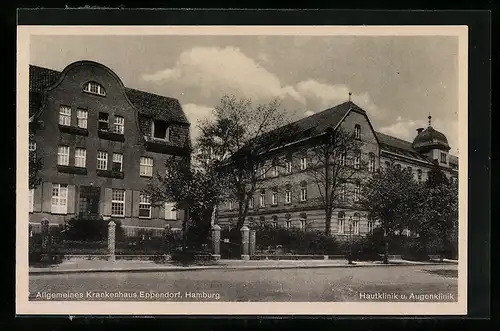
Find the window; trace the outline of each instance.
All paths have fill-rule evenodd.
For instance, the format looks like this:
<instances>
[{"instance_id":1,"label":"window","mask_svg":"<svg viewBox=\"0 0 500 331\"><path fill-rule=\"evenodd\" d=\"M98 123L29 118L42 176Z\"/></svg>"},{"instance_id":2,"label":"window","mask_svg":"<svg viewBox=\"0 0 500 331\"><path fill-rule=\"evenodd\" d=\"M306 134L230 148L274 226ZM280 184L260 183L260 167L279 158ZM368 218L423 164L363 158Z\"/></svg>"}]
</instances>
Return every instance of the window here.
<instances>
[{"instance_id":1,"label":"window","mask_svg":"<svg viewBox=\"0 0 500 331\"><path fill-rule=\"evenodd\" d=\"M65 184L54 184L53 183L52 188L51 213L55 214L67 214L67 185Z\"/></svg>"},{"instance_id":2,"label":"window","mask_svg":"<svg viewBox=\"0 0 500 331\"><path fill-rule=\"evenodd\" d=\"M353 231L354 235L359 235L360 231L360 217L359 213L355 213L354 216L353 225L352 223Z\"/></svg>"},{"instance_id":3,"label":"window","mask_svg":"<svg viewBox=\"0 0 500 331\"><path fill-rule=\"evenodd\" d=\"M357 139L361 139L361 128L359 124L356 124L355 127L355 138Z\"/></svg>"},{"instance_id":4,"label":"window","mask_svg":"<svg viewBox=\"0 0 500 331\"><path fill-rule=\"evenodd\" d=\"M254 197L252 196L249 200L249 209L253 209L254 207Z\"/></svg>"},{"instance_id":5,"label":"window","mask_svg":"<svg viewBox=\"0 0 500 331\"><path fill-rule=\"evenodd\" d=\"M265 192L263 189L260 194L260 207L264 207L265 205Z\"/></svg>"},{"instance_id":6,"label":"window","mask_svg":"<svg viewBox=\"0 0 500 331\"><path fill-rule=\"evenodd\" d=\"M371 220L369 220L367 224L368 232L370 235L373 231L374 227L374 222Z\"/></svg>"},{"instance_id":7,"label":"window","mask_svg":"<svg viewBox=\"0 0 500 331\"><path fill-rule=\"evenodd\" d=\"M104 87L99 84L95 82L89 82L85 84L83 90L86 92L96 94L103 96L107 95L106 94Z\"/></svg>"},{"instance_id":8,"label":"window","mask_svg":"<svg viewBox=\"0 0 500 331\"><path fill-rule=\"evenodd\" d=\"M165 203L165 219L173 219L173 220L177 219L177 211L174 203Z\"/></svg>"},{"instance_id":9,"label":"window","mask_svg":"<svg viewBox=\"0 0 500 331\"><path fill-rule=\"evenodd\" d=\"M343 212L339 212L338 215L338 233L340 234L344 234L345 232L345 213Z\"/></svg>"},{"instance_id":10,"label":"window","mask_svg":"<svg viewBox=\"0 0 500 331\"><path fill-rule=\"evenodd\" d=\"M86 129L87 127L88 114L87 110L81 109L77 109L77 125L79 128L83 128Z\"/></svg>"},{"instance_id":11,"label":"window","mask_svg":"<svg viewBox=\"0 0 500 331\"><path fill-rule=\"evenodd\" d=\"M273 168L273 176L275 177L279 176L279 168L276 164Z\"/></svg>"},{"instance_id":12,"label":"window","mask_svg":"<svg viewBox=\"0 0 500 331\"><path fill-rule=\"evenodd\" d=\"M35 141L29 141L29 152L36 151L36 148L37 146Z\"/></svg>"},{"instance_id":13,"label":"window","mask_svg":"<svg viewBox=\"0 0 500 331\"><path fill-rule=\"evenodd\" d=\"M108 156L107 152L102 151L98 151L97 154L97 170L107 170L107 164Z\"/></svg>"},{"instance_id":14,"label":"window","mask_svg":"<svg viewBox=\"0 0 500 331\"><path fill-rule=\"evenodd\" d=\"M124 134L124 117L120 116L115 116L114 119L114 125L113 132L119 134Z\"/></svg>"},{"instance_id":15,"label":"window","mask_svg":"<svg viewBox=\"0 0 500 331\"><path fill-rule=\"evenodd\" d=\"M359 169L360 167L361 152L358 150L355 151L354 167L355 169Z\"/></svg>"},{"instance_id":16,"label":"window","mask_svg":"<svg viewBox=\"0 0 500 331\"><path fill-rule=\"evenodd\" d=\"M109 131L109 113L99 112L98 123L98 130L103 131Z\"/></svg>"},{"instance_id":17,"label":"window","mask_svg":"<svg viewBox=\"0 0 500 331\"><path fill-rule=\"evenodd\" d=\"M153 131L152 129L154 139L164 140L168 141L169 139L169 131L167 123L164 121L159 120L155 120L154 122L153 120Z\"/></svg>"},{"instance_id":18,"label":"window","mask_svg":"<svg viewBox=\"0 0 500 331\"><path fill-rule=\"evenodd\" d=\"M122 172L123 170L123 154L115 153L113 153L113 159L112 170L116 172Z\"/></svg>"},{"instance_id":19,"label":"window","mask_svg":"<svg viewBox=\"0 0 500 331\"><path fill-rule=\"evenodd\" d=\"M440 155L440 162L444 164L448 163L447 162L447 154L443 152L441 152Z\"/></svg>"},{"instance_id":20,"label":"window","mask_svg":"<svg viewBox=\"0 0 500 331\"><path fill-rule=\"evenodd\" d=\"M151 177L152 177L153 173L153 159L148 157L141 157L140 160L140 176Z\"/></svg>"},{"instance_id":21,"label":"window","mask_svg":"<svg viewBox=\"0 0 500 331\"><path fill-rule=\"evenodd\" d=\"M112 193L111 215L112 216L124 217L125 197L125 190L120 190L114 189L113 188Z\"/></svg>"},{"instance_id":22,"label":"window","mask_svg":"<svg viewBox=\"0 0 500 331\"><path fill-rule=\"evenodd\" d=\"M291 186L289 185L286 186L285 197L285 203L291 203L292 198L291 195Z\"/></svg>"},{"instance_id":23,"label":"window","mask_svg":"<svg viewBox=\"0 0 500 331\"><path fill-rule=\"evenodd\" d=\"M369 165L368 169L370 172L374 172L375 170L375 157L374 153L370 153L369 156Z\"/></svg>"},{"instance_id":24,"label":"window","mask_svg":"<svg viewBox=\"0 0 500 331\"><path fill-rule=\"evenodd\" d=\"M306 182L302 182L301 185L300 197L301 201L306 201L307 199L307 184Z\"/></svg>"},{"instance_id":25,"label":"window","mask_svg":"<svg viewBox=\"0 0 500 331\"><path fill-rule=\"evenodd\" d=\"M76 167L85 168L86 166L86 149L80 148L76 148L75 151L75 165Z\"/></svg>"},{"instance_id":26,"label":"window","mask_svg":"<svg viewBox=\"0 0 500 331\"><path fill-rule=\"evenodd\" d=\"M228 209L231 210L233 209L233 202L234 201L230 200L228 202Z\"/></svg>"},{"instance_id":27,"label":"window","mask_svg":"<svg viewBox=\"0 0 500 331\"><path fill-rule=\"evenodd\" d=\"M346 188L345 190L346 186L345 183L340 185L340 189L339 200L341 201L345 201L346 199Z\"/></svg>"},{"instance_id":28,"label":"window","mask_svg":"<svg viewBox=\"0 0 500 331\"><path fill-rule=\"evenodd\" d=\"M33 212L34 206L34 189L30 189L29 192L29 197L28 195L29 199L28 203L29 205L29 212Z\"/></svg>"},{"instance_id":29,"label":"window","mask_svg":"<svg viewBox=\"0 0 500 331\"><path fill-rule=\"evenodd\" d=\"M301 228L299 229L305 231L306 229L306 217L305 215L301 215L300 223L299 227Z\"/></svg>"},{"instance_id":30,"label":"window","mask_svg":"<svg viewBox=\"0 0 500 331\"><path fill-rule=\"evenodd\" d=\"M288 174L292 173L292 162L291 157L288 157L285 163L285 172Z\"/></svg>"},{"instance_id":31,"label":"window","mask_svg":"<svg viewBox=\"0 0 500 331\"><path fill-rule=\"evenodd\" d=\"M287 229L290 229L292 227L292 223L291 220L286 220L286 224L285 225Z\"/></svg>"},{"instance_id":32,"label":"window","mask_svg":"<svg viewBox=\"0 0 500 331\"><path fill-rule=\"evenodd\" d=\"M71 125L71 107L62 105L60 106L59 117L59 123L60 125L69 126Z\"/></svg>"},{"instance_id":33,"label":"window","mask_svg":"<svg viewBox=\"0 0 500 331\"><path fill-rule=\"evenodd\" d=\"M344 151L341 151L340 161L340 165L343 166L346 164L346 159L347 153L344 149Z\"/></svg>"},{"instance_id":34,"label":"window","mask_svg":"<svg viewBox=\"0 0 500 331\"><path fill-rule=\"evenodd\" d=\"M305 170L307 167L307 159L306 157L302 157L301 160L301 170Z\"/></svg>"},{"instance_id":35,"label":"window","mask_svg":"<svg viewBox=\"0 0 500 331\"><path fill-rule=\"evenodd\" d=\"M276 189L274 189L272 193L272 203L273 205L277 205L278 203L278 190Z\"/></svg>"},{"instance_id":36,"label":"window","mask_svg":"<svg viewBox=\"0 0 500 331\"><path fill-rule=\"evenodd\" d=\"M275 214L272 218L273 219L272 224L272 225L274 228L278 228L278 218Z\"/></svg>"},{"instance_id":37,"label":"window","mask_svg":"<svg viewBox=\"0 0 500 331\"><path fill-rule=\"evenodd\" d=\"M60 165L69 165L69 147L67 146L59 146L58 149L58 155L57 164Z\"/></svg>"},{"instance_id":38,"label":"window","mask_svg":"<svg viewBox=\"0 0 500 331\"><path fill-rule=\"evenodd\" d=\"M266 176L266 170L263 166L260 170L260 176L263 180Z\"/></svg>"},{"instance_id":39,"label":"window","mask_svg":"<svg viewBox=\"0 0 500 331\"><path fill-rule=\"evenodd\" d=\"M355 183L354 194L354 201L359 201L360 197L361 185L359 180L358 179Z\"/></svg>"},{"instance_id":40,"label":"window","mask_svg":"<svg viewBox=\"0 0 500 331\"><path fill-rule=\"evenodd\" d=\"M140 194L139 207L139 217L144 218L151 218L151 199L149 195L144 194Z\"/></svg>"}]
</instances>

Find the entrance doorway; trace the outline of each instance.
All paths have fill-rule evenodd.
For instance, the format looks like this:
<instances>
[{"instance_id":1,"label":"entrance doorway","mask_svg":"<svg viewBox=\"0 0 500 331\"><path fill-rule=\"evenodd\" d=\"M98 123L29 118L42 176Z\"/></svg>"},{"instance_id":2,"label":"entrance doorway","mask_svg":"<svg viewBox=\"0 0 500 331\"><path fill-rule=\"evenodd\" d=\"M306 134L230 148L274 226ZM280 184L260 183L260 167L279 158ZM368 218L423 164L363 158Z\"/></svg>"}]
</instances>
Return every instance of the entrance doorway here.
<instances>
[{"instance_id":1,"label":"entrance doorway","mask_svg":"<svg viewBox=\"0 0 500 331\"><path fill-rule=\"evenodd\" d=\"M94 217L100 216L99 215L100 187L86 186L80 186L79 209L79 216Z\"/></svg>"}]
</instances>

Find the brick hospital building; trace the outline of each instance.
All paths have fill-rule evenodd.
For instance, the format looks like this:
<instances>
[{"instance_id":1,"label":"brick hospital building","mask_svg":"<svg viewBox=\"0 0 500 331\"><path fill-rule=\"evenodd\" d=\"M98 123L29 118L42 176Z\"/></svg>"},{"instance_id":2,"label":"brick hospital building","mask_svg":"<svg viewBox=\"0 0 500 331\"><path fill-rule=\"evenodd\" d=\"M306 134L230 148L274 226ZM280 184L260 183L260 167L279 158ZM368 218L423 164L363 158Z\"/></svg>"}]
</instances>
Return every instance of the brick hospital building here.
<instances>
[{"instance_id":1,"label":"brick hospital building","mask_svg":"<svg viewBox=\"0 0 500 331\"><path fill-rule=\"evenodd\" d=\"M77 61L60 71L29 65L29 123L30 135L29 150L35 150L42 159L41 184L29 192L29 220L35 231L42 219L47 218L52 225L60 224L77 215L98 216L120 220L127 235L134 235L140 229L162 230L166 227L180 228L183 211L174 209L172 203L167 202L161 207L152 206L150 197L141 193L147 182L156 172L165 173L165 161L172 157L190 157L190 125L177 99L158 95L125 87L117 74L102 64L89 61Z\"/></svg>"}]
</instances>

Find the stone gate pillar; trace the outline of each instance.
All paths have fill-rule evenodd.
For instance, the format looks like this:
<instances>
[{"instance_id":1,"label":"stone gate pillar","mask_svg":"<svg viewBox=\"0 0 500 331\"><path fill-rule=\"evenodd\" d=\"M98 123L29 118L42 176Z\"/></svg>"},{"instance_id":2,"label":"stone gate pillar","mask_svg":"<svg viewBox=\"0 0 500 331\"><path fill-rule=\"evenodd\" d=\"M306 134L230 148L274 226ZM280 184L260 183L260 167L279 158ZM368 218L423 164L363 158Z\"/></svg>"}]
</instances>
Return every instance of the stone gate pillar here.
<instances>
[{"instance_id":1,"label":"stone gate pillar","mask_svg":"<svg viewBox=\"0 0 500 331\"><path fill-rule=\"evenodd\" d=\"M242 246L241 253L241 259L245 260L249 260L249 232L250 232L249 228L245 225L241 228L240 232L241 230L242 243L241 241Z\"/></svg>"},{"instance_id":2,"label":"stone gate pillar","mask_svg":"<svg viewBox=\"0 0 500 331\"><path fill-rule=\"evenodd\" d=\"M114 262L115 260L115 229L116 225L114 221L110 221L108 224L108 261Z\"/></svg>"},{"instance_id":3,"label":"stone gate pillar","mask_svg":"<svg viewBox=\"0 0 500 331\"><path fill-rule=\"evenodd\" d=\"M257 230L253 229L251 231L250 229L249 244L249 255L251 256L255 255L256 247L256 231Z\"/></svg>"},{"instance_id":4,"label":"stone gate pillar","mask_svg":"<svg viewBox=\"0 0 500 331\"><path fill-rule=\"evenodd\" d=\"M220 254L220 246L221 232L221 228L219 225L215 224L212 228L212 235L213 251L214 257L216 260L220 259L221 255Z\"/></svg>"},{"instance_id":5,"label":"stone gate pillar","mask_svg":"<svg viewBox=\"0 0 500 331\"><path fill-rule=\"evenodd\" d=\"M46 253L49 249L49 222L45 217L41 222L41 245L42 253Z\"/></svg>"}]
</instances>

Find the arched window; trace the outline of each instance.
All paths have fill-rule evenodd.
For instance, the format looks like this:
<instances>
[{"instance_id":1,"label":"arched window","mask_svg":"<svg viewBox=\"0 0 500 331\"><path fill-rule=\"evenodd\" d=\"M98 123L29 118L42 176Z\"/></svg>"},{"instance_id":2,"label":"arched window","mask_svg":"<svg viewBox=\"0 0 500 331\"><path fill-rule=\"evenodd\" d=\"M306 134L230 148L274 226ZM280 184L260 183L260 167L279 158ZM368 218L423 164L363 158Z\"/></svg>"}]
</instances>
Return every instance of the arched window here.
<instances>
[{"instance_id":1,"label":"arched window","mask_svg":"<svg viewBox=\"0 0 500 331\"><path fill-rule=\"evenodd\" d=\"M361 128L359 124L356 124L355 127L355 131L354 129L355 134L355 138L357 139L361 139Z\"/></svg>"},{"instance_id":2,"label":"arched window","mask_svg":"<svg viewBox=\"0 0 500 331\"><path fill-rule=\"evenodd\" d=\"M370 172L374 172L375 170L375 154L372 152L370 152L369 155L369 162L368 169Z\"/></svg>"},{"instance_id":3,"label":"arched window","mask_svg":"<svg viewBox=\"0 0 500 331\"><path fill-rule=\"evenodd\" d=\"M103 86L96 82L91 81L86 83L85 83L83 87L83 91L88 93L95 94L103 96L107 95L106 94L106 92Z\"/></svg>"},{"instance_id":4,"label":"arched window","mask_svg":"<svg viewBox=\"0 0 500 331\"><path fill-rule=\"evenodd\" d=\"M374 220L370 218L368 218L367 227L368 234L372 234L373 233L374 225Z\"/></svg>"},{"instance_id":5,"label":"arched window","mask_svg":"<svg viewBox=\"0 0 500 331\"><path fill-rule=\"evenodd\" d=\"M304 231L306 230L306 225L307 217L306 213L301 213L300 216L300 229Z\"/></svg>"},{"instance_id":6,"label":"arched window","mask_svg":"<svg viewBox=\"0 0 500 331\"><path fill-rule=\"evenodd\" d=\"M338 233L340 234L344 234L345 232L345 213L342 211L341 210L338 214Z\"/></svg>"},{"instance_id":7,"label":"arched window","mask_svg":"<svg viewBox=\"0 0 500 331\"><path fill-rule=\"evenodd\" d=\"M352 232L353 230L354 235L359 235L360 231L360 214L356 212L354 215L352 227Z\"/></svg>"},{"instance_id":8,"label":"arched window","mask_svg":"<svg viewBox=\"0 0 500 331\"><path fill-rule=\"evenodd\" d=\"M285 217L286 220L285 227L288 229L292 227L291 215L290 214L286 214Z\"/></svg>"}]
</instances>

